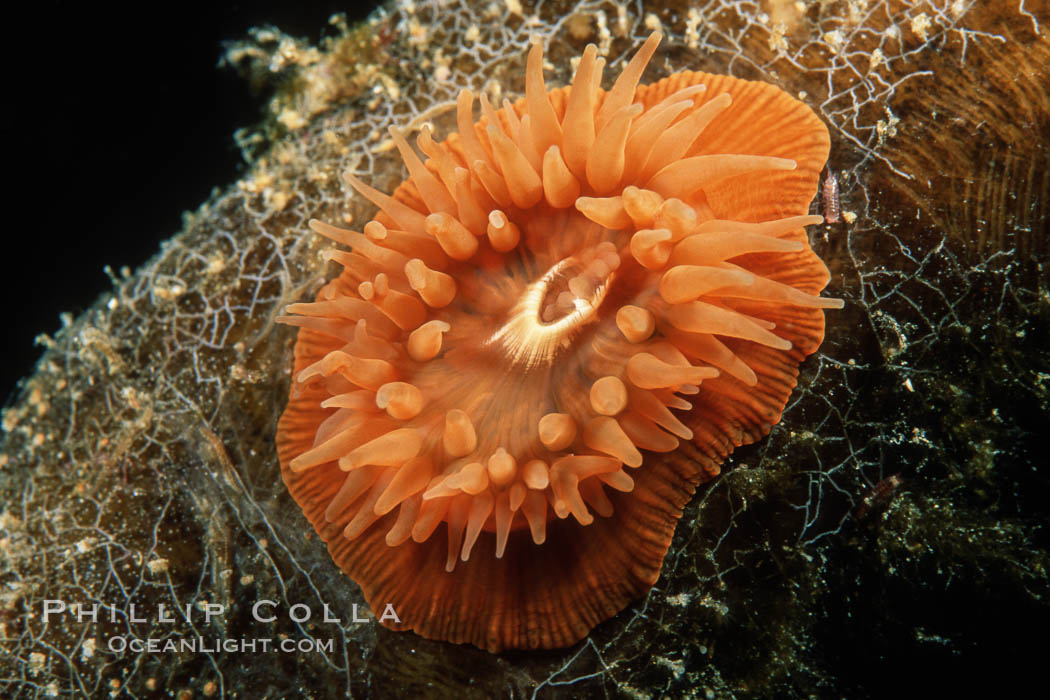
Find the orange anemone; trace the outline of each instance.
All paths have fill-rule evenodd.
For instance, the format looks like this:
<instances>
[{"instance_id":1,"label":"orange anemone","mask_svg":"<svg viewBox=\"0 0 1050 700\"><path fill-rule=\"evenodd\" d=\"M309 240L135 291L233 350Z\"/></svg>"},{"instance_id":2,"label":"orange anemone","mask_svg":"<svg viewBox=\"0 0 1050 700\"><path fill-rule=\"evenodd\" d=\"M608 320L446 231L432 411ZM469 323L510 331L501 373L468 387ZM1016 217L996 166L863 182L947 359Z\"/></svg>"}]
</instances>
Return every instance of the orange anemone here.
<instances>
[{"instance_id":1,"label":"orange anemone","mask_svg":"<svg viewBox=\"0 0 1050 700\"><path fill-rule=\"evenodd\" d=\"M392 603L404 630L490 649L560 647L573 643L655 584L682 507L734 447L761 438L778 421L802 362L824 339L823 309L841 307L840 301L818 297L830 275L808 245L804 227L822 220L806 214L830 146L827 130L811 110L772 85L695 72L680 72L651 85L637 84L661 37L652 35L606 93L600 87L604 60L588 45L570 87L546 90L539 43L528 54L524 98L496 109L481 95L481 118L474 122L472 92L458 95L457 132L438 143L425 128L417 139L424 161L395 129L391 132L410 174L390 197L347 175L348 182L381 210L359 233L312 221L313 230L349 248L328 253L344 270L310 303L291 304L283 321L301 328L295 350L295 384L276 436L284 481L337 562L361 587L373 610Z\"/></svg>"}]
</instances>

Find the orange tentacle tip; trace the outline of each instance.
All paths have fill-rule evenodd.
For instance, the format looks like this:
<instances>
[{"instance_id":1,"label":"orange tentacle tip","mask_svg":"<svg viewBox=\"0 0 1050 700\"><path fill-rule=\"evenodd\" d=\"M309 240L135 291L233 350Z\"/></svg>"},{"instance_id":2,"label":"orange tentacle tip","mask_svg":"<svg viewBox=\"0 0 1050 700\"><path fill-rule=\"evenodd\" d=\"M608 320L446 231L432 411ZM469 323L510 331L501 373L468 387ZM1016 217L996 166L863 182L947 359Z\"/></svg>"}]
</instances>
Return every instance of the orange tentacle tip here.
<instances>
[{"instance_id":1,"label":"orange tentacle tip","mask_svg":"<svg viewBox=\"0 0 1050 700\"><path fill-rule=\"evenodd\" d=\"M359 233L311 220L310 227L346 249L329 253L345 270L310 303L292 305L281 321L300 327L295 352L296 386L278 426L277 441L284 481L342 569L359 583L373 608L395 607L402 628L433 638L498 650L566 647L656 582L679 515L699 483L717 475L717 460L703 465L667 457L683 440L708 441L703 451L716 456L769 431L769 416L780 416L802 360L823 341L824 311L842 304L819 296L830 275L810 248L804 227L820 220L806 215L830 147L827 129L809 108L774 86L688 70L647 85L639 81L661 38L654 33L606 94L593 47L586 49L571 90L544 85L541 45L531 48L523 98L497 112L485 102L476 118L473 95L464 89L457 102L457 132L438 143L429 132L420 137L424 158L395 129L392 133L410 174L391 196L348 174L346 180L382 212Z\"/></svg>"}]
</instances>

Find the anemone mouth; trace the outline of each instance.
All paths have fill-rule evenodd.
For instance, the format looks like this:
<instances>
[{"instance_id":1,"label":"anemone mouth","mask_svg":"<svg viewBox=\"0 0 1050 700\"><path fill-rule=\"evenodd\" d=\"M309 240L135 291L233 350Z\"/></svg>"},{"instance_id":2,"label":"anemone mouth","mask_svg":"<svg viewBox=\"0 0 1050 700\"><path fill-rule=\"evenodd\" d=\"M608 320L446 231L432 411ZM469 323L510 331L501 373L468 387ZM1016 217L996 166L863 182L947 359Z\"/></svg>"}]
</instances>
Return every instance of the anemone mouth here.
<instances>
[{"instance_id":1,"label":"anemone mouth","mask_svg":"<svg viewBox=\"0 0 1050 700\"><path fill-rule=\"evenodd\" d=\"M616 277L615 269L607 261L614 255L618 267L619 259L610 243L608 248L601 246L588 265L583 257L572 256L555 263L540 279L527 286L521 298L511 312L510 317L484 344L499 347L504 351L512 366L528 369L553 363L560 350L568 347L573 336L584 326L596 321L599 309Z\"/></svg>"}]
</instances>

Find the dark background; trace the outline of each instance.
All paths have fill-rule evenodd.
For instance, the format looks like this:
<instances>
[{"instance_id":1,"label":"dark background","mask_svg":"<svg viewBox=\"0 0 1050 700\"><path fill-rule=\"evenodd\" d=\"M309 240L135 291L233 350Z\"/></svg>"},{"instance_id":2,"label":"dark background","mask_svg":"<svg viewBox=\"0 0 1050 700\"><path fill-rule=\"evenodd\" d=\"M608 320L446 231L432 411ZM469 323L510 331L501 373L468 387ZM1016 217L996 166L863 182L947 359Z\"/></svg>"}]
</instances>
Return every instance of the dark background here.
<instances>
[{"instance_id":1,"label":"dark background","mask_svg":"<svg viewBox=\"0 0 1050 700\"><path fill-rule=\"evenodd\" d=\"M227 3L113 7L93 3L43 2L24 8L24 17L9 24L2 50L5 71L3 108L0 113L7 186L2 191L4 229L0 280L5 308L0 380L0 405L11 402L19 379L29 375L44 349L33 342L37 334L57 332L60 312L80 313L111 287L103 267L135 269L158 251L160 243L180 230L182 212L196 209L215 187L229 186L245 168L232 133L260 121L269 93L255 94L232 68L218 66L225 41L244 39L251 27L270 25L312 43L337 32L327 21L336 12L346 12L349 21L364 18L378 3L374 0L351 2L280 3L276 2Z\"/></svg>"}]
</instances>

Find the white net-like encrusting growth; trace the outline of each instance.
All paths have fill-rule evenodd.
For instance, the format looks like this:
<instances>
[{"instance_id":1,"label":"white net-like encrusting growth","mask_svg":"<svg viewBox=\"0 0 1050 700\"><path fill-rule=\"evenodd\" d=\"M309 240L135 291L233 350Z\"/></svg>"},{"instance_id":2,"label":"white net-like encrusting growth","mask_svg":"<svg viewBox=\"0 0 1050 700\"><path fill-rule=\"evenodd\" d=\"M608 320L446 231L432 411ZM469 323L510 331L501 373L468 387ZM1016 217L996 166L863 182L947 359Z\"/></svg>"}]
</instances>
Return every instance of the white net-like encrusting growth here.
<instances>
[{"instance_id":1,"label":"white net-like encrusting growth","mask_svg":"<svg viewBox=\"0 0 1050 700\"><path fill-rule=\"evenodd\" d=\"M655 32L631 60L608 93L600 88L603 63L592 45L584 52L571 87L548 91L542 77L542 47L536 43L528 56L525 98L496 110L482 94L480 120L474 123L472 92L463 89L457 103L457 132L439 144L425 128L417 139L424 163L398 130L390 130L410 177L391 197L348 175L347 181L381 210L359 233L313 221L313 230L349 248L328 253L344 270L312 303L292 304L282 321L301 327L294 391L278 437L287 483L316 526L350 546L340 563L360 580L352 544L377 529L389 553L412 543L432 548L444 524L444 573L470 560L481 539L497 560L548 541L549 521L571 517L582 527L618 513L612 494L648 502L651 463L689 439L720 454L767 431L778 420L799 360L816 349L823 335L822 309L841 307L841 301L819 297L828 272L808 248L803 227L822 220L804 215L828 147L827 131L810 110L772 86L695 73L680 73L651 86L638 82L661 37ZM658 524L631 522L659 540L691 492L689 483L664 504ZM525 645L499 633L474 643L491 646ZM687 482L717 472L717 463L694 469ZM531 537L508 544L518 530Z\"/></svg>"}]
</instances>

